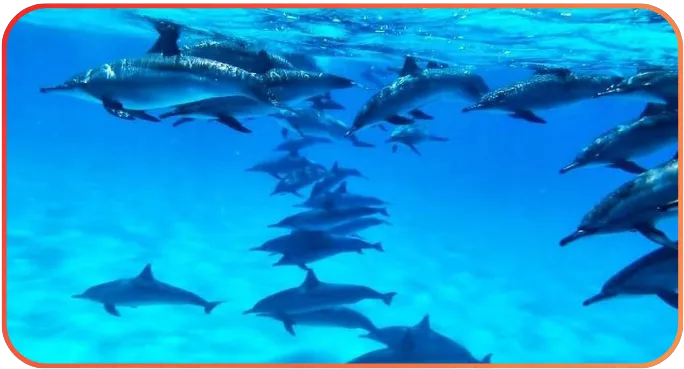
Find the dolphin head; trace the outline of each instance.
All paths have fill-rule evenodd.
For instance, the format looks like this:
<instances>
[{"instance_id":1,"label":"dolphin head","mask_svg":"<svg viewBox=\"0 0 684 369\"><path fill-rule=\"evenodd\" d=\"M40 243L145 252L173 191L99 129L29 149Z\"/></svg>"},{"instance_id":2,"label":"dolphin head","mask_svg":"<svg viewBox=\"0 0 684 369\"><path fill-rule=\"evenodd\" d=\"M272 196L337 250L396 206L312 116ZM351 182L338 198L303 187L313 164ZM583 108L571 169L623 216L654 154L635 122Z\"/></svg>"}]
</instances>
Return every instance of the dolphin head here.
<instances>
[{"instance_id":1,"label":"dolphin head","mask_svg":"<svg viewBox=\"0 0 684 369\"><path fill-rule=\"evenodd\" d=\"M352 87L357 86L357 83L350 79L345 77L332 74L324 74L326 83L326 85L332 89L344 89Z\"/></svg>"},{"instance_id":2,"label":"dolphin head","mask_svg":"<svg viewBox=\"0 0 684 369\"><path fill-rule=\"evenodd\" d=\"M108 296L110 296L115 290L115 284L120 282L119 281L113 282L105 283L88 288L83 293L72 295L72 298L79 299L89 300L94 301L107 301Z\"/></svg>"}]
</instances>

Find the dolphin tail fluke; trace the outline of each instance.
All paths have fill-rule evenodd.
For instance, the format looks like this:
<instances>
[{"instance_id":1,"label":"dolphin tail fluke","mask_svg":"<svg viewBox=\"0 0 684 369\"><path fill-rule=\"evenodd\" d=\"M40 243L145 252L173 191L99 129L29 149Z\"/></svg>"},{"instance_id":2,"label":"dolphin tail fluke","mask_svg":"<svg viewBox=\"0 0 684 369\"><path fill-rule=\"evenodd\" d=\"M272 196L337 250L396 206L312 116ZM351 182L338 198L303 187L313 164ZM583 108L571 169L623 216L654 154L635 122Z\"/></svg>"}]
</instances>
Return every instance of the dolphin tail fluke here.
<instances>
[{"instance_id":1,"label":"dolphin tail fluke","mask_svg":"<svg viewBox=\"0 0 684 369\"><path fill-rule=\"evenodd\" d=\"M609 165L611 168L615 168L631 174L640 174L646 171L646 169L632 161L624 159L619 160L615 160Z\"/></svg>"},{"instance_id":2,"label":"dolphin tail fluke","mask_svg":"<svg viewBox=\"0 0 684 369\"><path fill-rule=\"evenodd\" d=\"M574 232L560 241L560 247L564 247L573 242L579 239L590 235L592 233L581 229Z\"/></svg>"},{"instance_id":3,"label":"dolphin tail fluke","mask_svg":"<svg viewBox=\"0 0 684 369\"><path fill-rule=\"evenodd\" d=\"M181 30L181 26L170 21L164 20L160 20L146 17L147 21L153 25L158 34L158 38L153 45L147 52L147 54L161 54L164 56L175 56L180 55L180 49L178 45L178 41L180 37Z\"/></svg>"},{"instance_id":4,"label":"dolphin tail fluke","mask_svg":"<svg viewBox=\"0 0 684 369\"><path fill-rule=\"evenodd\" d=\"M104 304L104 308L107 313L111 315L116 317L120 317L121 316L115 305L111 304Z\"/></svg>"},{"instance_id":5,"label":"dolphin tail fluke","mask_svg":"<svg viewBox=\"0 0 684 369\"><path fill-rule=\"evenodd\" d=\"M387 306L391 306L391 304L394 298L397 294L396 292L391 292L382 295L382 300Z\"/></svg>"},{"instance_id":6,"label":"dolphin tail fluke","mask_svg":"<svg viewBox=\"0 0 684 369\"><path fill-rule=\"evenodd\" d=\"M396 153L398 150L398 146L399 145L396 144L392 145L391 149L392 153Z\"/></svg>"},{"instance_id":7,"label":"dolphin tail fluke","mask_svg":"<svg viewBox=\"0 0 684 369\"><path fill-rule=\"evenodd\" d=\"M582 305L586 307L594 304L601 301L611 298L615 296L614 294L609 294L602 292L591 297L584 301Z\"/></svg>"},{"instance_id":8,"label":"dolphin tail fluke","mask_svg":"<svg viewBox=\"0 0 684 369\"><path fill-rule=\"evenodd\" d=\"M533 112L529 110L517 110L510 114L511 117L517 119L521 119L531 123L542 124L546 124L547 122L542 118L537 115Z\"/></svg>"},{"instance_id":9,"label":"dolphin tail fluke","mask_svg":"<svg viewBox=\"0 0 684 369\"><path fill-rule=\"evenodd\" d=\"M385 252L384 248L383 247L381 242L378 242L372 245L373 250L374 249L381 252Z\"/></svg>"},{"instance_id":10,"label":"dolphin tail fluke","mask_svg":"<svg viewBox=\"0 0 684 369\"><path fill-rule=\"evenodd\" d=\"M113 100L104 98L106 99L102 99L102 105L105 110L110 114L118 118L126 120L131 120L139 119L154 122L160 122L160 119L153 116L143 111L139 110L133 110L125 109L120 102Z\"/></svg>"},{"instance_id":11,"label":"dolphin tail fluke","mask_svg":"<svg viewBox=\"0 0 684 369\"><path fill-rule=\"evenodd\" d=\"M205 314L209 315L216 307L223 303L223 301L216 301L214 302L209 302L204 306L204 310Z\"/></svg>"},{"instance_id":12,"label":"dolphin tail fluke","mask_svg":"<svg viewBox=\"0 0 684 369\"><path fill-rule=\"evenodd\" d=\"M245 126L234 117L225 115L219 115L216 119L216 121L236 131L243 133L253 133L250 129Z\"/></svg>"},{"instance_id":13,"label":"dolphin tail fluke","mask_svg":"<svg viewBox=\"0 0 684 369\"><path fill-rule=\"evenodd\" d=\"M491 363L491 359L493 355L494 354L490 353L486 355L481 359L481 363L489 364Z\"/></svg>"},{"instance_id":14,"label":"dolphin tail fluke","mask_svg":"<svg viewBox=\"0 0 684 369\"><path fill-rule=\"evenodd\" d=\"M664 291L656 294L658 298L659 298L668 305L675 309L678 309L678 293L677 293L673 291Z\"/></svg>"}]
</instances>

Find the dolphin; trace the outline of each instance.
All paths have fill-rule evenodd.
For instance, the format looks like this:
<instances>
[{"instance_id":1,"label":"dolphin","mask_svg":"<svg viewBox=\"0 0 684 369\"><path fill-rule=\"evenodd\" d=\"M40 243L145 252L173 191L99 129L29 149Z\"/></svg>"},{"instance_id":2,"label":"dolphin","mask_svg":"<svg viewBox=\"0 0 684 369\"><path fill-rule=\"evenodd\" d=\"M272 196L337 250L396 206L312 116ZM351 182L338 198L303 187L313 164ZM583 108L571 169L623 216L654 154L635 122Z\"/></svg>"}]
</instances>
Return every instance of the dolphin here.
<instances>
[{"instance_id":1,"label":"dolphin","mask_svg":"<svg viewBox=\"0 0 684 369\"><path fill-rule=\"evenodd\" d=\"M383 225L392 225L391 223L383 219L370 217L363 218L357 219L351 221L332 228L327 231L332 235L347 236L352 236L356 235L356 233L374 226Z\"/></svg>"},{"instance_id":2,"label":"dolphin","mask_svg":"<svg viewBox=\"0 0 684 369\"><path fill-rule=\"evenodd\" d=\"M279 119L284 128L281 132L283 137L287 138L289 131L293 131L304 137L312 136L329 138L335 140L350 140L353 146L369 148L376 146L360 140L354 135L345 136L349 128L341 120L337 119L326 113L312 109L303 109L293 108L288 110L282 110L277 113L271 114L271 116Z\"/></svg>"},{"instance_id":3,"label":"dolphin","mask_svg":"<svg viewBox=\"0 0 684 369\"><path fill-rule=\"evenodd\" d=\"M263 161L247 169L248 172L263 172L279 180L283 180L284 176L293 172L310 168L326 171L325 167L310 160L296 152L291 152L284 155L271 159Z\"/></svg>"},{"instance_id":4,"label":"dolphin","mask_svg":"<svg viewBox=\"0 0 684 369\"><path fill-rule=\"evenodd\" d=\"M631 97L650 102L669 105L676 108L678 101L678 74L676 70L647 70L640 71L635 75L612 85L602 91L596 93L594 97L611 96L622 96Z\"/></svg>"},{"instance_id":5,"label":"dolphin","mask_svg":"<svg viewBox=\"0 0 684 369\"><path fill-rule=\"evenodd\" d=\"M304 197L298 192L302 189L314 183L322 178L326 175L327 171L324 166L308 166L289 173L279 181L270 196L289 193L301 198Z\"/></svg>"},{"instance_id":6,"label":"dolphin","mask_svg":"<svg viewBox=\"0 0 684 369\"><path fill-rule=\"evenodd\" d=\"M250 98L242 96L226 96L195 101L175 106L171 111L164 113L159 116L162 119L173 117L182 117L173 124L174 128L197 119L211 120L222 124L239 132L246 133L251 133L252 131L241 123L239 118L252 119L257 116L272 114L280 110L273 106L264 104Z\"/></svg>"},{"instance_id":7,"label":"dolphin","mask_svg":"<svg viewBox=\"0 0 684 369\"><path fill-rule=\"evenodd\" d=\"M287 250L281 258L273 266L295 265L304 270L309 270L308 264L331 257L338 254L354 252L360 254L364 254L363 250L373 249L384 253L384 249L380 243L372 243L356 238L351 238L330 236L329 242L323 244L319 244L318 247L305 249L300 248Z\"/></svg>"},{"instance_id":8,"label":"dolphin","mask_svg":"<svg viewBox=\"0 0 684 369\"><path fill-rule=\"evenodd\" d=\"M257 247L251 248L250 251L259 251L268 252L272 254L303 253L308 251L331 247L331 245L334 241L333 236L326 232L322 231L297 230L290 233L267 241Z\"/></svg>"},{"instance_id":9,"label":"dolphin","mask_svg":"<svg viewBox=\"0 0 684 369\"><path fill-rule=\"evenodd\" d=\"M318 137L306 136L301 138L289 139L278 145L275 149L277 151L286 151L292 153L296 153L308 147L319 144L327 144L332 143L332 140L322 137Z\"/></svg>"},{"instance_id":10,"label":"dolphin","mask_svg":"<svg viewBox=\"0 0 684 369\"><path fill-rule=\"evenodd\" d=\"M256 314L257 316L268 317L281 321L283 323L285 330L293 336L295 336L294 325L320 326L345 328L352 329L363 329L369 332L373 332L377 329L370 319L361 313L349 308L343 307L333 307L322 309L288 315L286 319L277 314L265 313Z\"/></svg>"},{"instance_id":11,"label":"dolphin","mask_svg":"<svg viewBox=\"0 0 684 369\"><path fill-rule=\"evenodd\" d=\"M257 76L261 77L263 82L274 95L277 101L282 101L291 103L304 102L315 96L323 94L332 90L337 90L350 88L358 85L351 79L333 74L321 72L313 72L302 70L281 69L275 68Z\"/></svg>"},{"instance_id":12,"label":"dolphin","mask_svg":"<svg viewBox=\"0 0 684 369\"><path fill-rule=\"evenodd\" d=\"M424 125L414 124L413 125L397 126L392 132L390 137L384 142L389 143L395 143L392 147L392 152L397 152L398 148L397 144L401 144L407 146L416 154L420 156L422 155L416 146L421 143L426 141L441 142L446 142L450 140L448 138L430 134Z\"/></svg>"},{"instance_id":13,"label":"dolphin","mask_svg":"<svg viewBox=\"0 0 684 369\"><path fill-rule=\"evenodd\" d=\"M323 178L314 185L310 194L309 198L313 198L324 195L334 187L339 185L349 178L354 177L363 178L368 179L361 172L356 169L350 168L341 168L336 160L333 164L331 168Z\"/></svg>"},{"instance_id":14,"label":"dolphin","mask_svg":"<svg viewBox=\"0 0 684 369\"><path fill-rule=\"evenodd\" d=\"M678 308L678 266L678 251L667 247L661 247L639 258L621 270L606 282L599 293L584 301L582 305L587 306L623 295L655 295L671 307Z\"/></svg>"},{"instance_id":15,"label":"dolphin","mask_svg":"<svg viewBox=\"0 0 684 369\"><path fill-rule=\"evenodd\" d=\"M396 294L395 292L381 293L368 287L359 285L327 283L319 280L313 270L309 270L303 283L299 286L287 289L270 295L260 300L251 308L247 310L242 314L268 314L282 320L286 325L293 324L289 314L300 313L353 304L365 300L380 300L387 306L391 305L392 301Z\"/></svg>"},{"instance_id":16,"label":"dolphin","mask_svg":"<svg viewBox=\"0 0 684 369\"><path fill-rule=\"evenodd\" d=\"M480 76L460 68L445 68L435 63L428 63L427 69L421 69L417 64L415 58L410 56L406 58L398 79L391 84L383 88L371 97L357 114L353 121L352 128L345 134L350 135L362 129L384 121L396 125L405 125L414 123L416 119L421 120L431 120L435 118L419 109L424 105L446 98L456 98L468 101L476 101L484 94L489 91L489 87Z\"/></svg>"},{"instance_id":17,"label":"dolphin","mask_svg":"<svg viewBox=\"0 0 684 369\"><path fill-rule=\"evenodd\" d=\"M482 97L479 102L462 110L466 112L477 110L489 110L502 111L517 119L521 119L531 123L543 124L547 121L533 111L549 109L578 102L584 99L589 99L599 92L620 81L623 77L613 76L597 76L576 74L566 68L544 67L537 67L532 77L489 92Z\"/></svg>"},{"instance_id":18,"label":"dolphin","mask_svg":"<svg viewBox=\"0 0 684 369\"><path fill-rule=\"evenodd\" d=\"M655 226L655 222L663 218L676 215L674 211L670 210L670 205L678 199L678 165L677 154L671 160L659 166L638 175L606 196L585 215L575 231L560 241L560 246L563 247L581 238L594 235L629 231L638 232L651 241L663 246L677 248L677 242L670 240L667 235Z\"/></svg>"},{"instance_id":19,"label":"dolphin","mask_svg":"<svg viewBox=\"0 0 684 369\"><path fill-rule=\"evenodd\" d=\"M311 97L306 100L311 103L311 108L321 111L324 110L345 110L344 106L334 100L331 95L330 91L328 91L323 94Z\"/></svg>"},{"instance_id":20,"label":"dolphin","mask_svg":"<svg viewBox=\"0 0 684 369\"><path fill-rule=\"evenodd\" d=\"M649 103L638 119L626 124L620 125L601 134L582 150L571 163L560 170L561 175L571 170L593 164L601 164L622 170L628 173L639 174L647 170L633 162L632 158L649 154L664 146L677 143L678 135L678 115L676 110L670 110L664 105Z\"/></svg>"},{"instance_id":21,"label":"dolphin","mask_svg":"<svg viewBox=\"0 0 684 369\"><path fill-rule=\"evenodd\" d=\"M378 198L371 196L367 196L348 192L347 182L345 179L335 190L309 198L304 202L293 206L295 207L317 209L324 209L332 207L338 208L369 207L382 207L390 204Z\"/></svg>"},{"instance_id":22,"label":"dolphin","mask_svg":"<svg viewBox=\"0 0 684 369\"><path fill-rule=\"evenodd\" d=\"M355 208L343 208L339 209L335 208L325 209L320 210L316 209L309 210L289 216L274 224L267 226L270 228L283 228L305 230L327 230L355 219L377 214L381 214L385 216L390 216L385 208L361 207Z\"/></svg>"},{"instance_id":23,"label":"dolphin","mask_svg":"<svg viewBox=\"0 0 684 369\"><path fill-rule=\"evenodd\" d=\"M426 354L433 359L442 360L451 363L490 363L492 354L487 355L481 359L477 359L462 345L432 329L430 323L430 317L426 314L419 323L413 326L396 326L380 328L361 336L381 343L391 349L400 350L405 343L406 335L409 334L413 339L413 349Z\"/></svg>"},{"instance_id":24,"label":"dolphin","mask_svg":"<svg viewBox=\"0 0 684 369\"><path fill-rule=\"evenodd\" d=\"M157 280L152 273L151 265L147 264L144 268L136 277L120 279L96 285L79 294L73 295L73 298L89 300L103 304L106 312L113 316L120 317L117 306L136 307L150 305L195 305L203 307L205 313L210 314L222 301L209 302L196 294Z\"/></svg>"}]
</instances>

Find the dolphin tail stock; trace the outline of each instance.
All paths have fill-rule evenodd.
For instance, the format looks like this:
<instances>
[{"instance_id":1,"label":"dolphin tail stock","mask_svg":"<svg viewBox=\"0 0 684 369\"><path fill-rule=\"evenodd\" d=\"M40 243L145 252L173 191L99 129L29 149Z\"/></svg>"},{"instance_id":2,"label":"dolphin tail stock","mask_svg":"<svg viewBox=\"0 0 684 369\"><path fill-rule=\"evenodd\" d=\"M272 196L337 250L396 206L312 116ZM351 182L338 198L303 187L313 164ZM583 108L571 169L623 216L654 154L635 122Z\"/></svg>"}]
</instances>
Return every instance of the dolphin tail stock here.
<instances>
[{"instance_id":1,"label":"dolphin tail stock","mask_svg":"<svg viewBox=\"0 0 684 369\"><path fill-rule=\"evenodd\" d=\"M529 110L517 110L508 115L516 119L521 119L531 123L541 124L545 124L548 122L542 118L537 115L533 112Z\"/></svg>"},{"instance_id":2,"label":"dolphin tail stock","mask_svg":"<svg viewBox=\"0 0 684 369\"><path fill-rule=\"evenodd\" d=\"M489 353L483 357L480 361L482 363L487 364L491 364L491 359L493 355L493 353Z\"/></svg>"},{"instance_id":3,"label":"dolphin tail stock","mask_svg":"<svg viewBox=\"0 0 684 369\"><path fill-rule=\"evenodd\" d=\"M619 159L611 162L609 167L622 170L623 171L632 174L640 174L646 171L646 169L632 161L624 159Z\"/></svg>"},{"instance_id":4,"label":"dolphin tail stock","mask_svg":"<svg viewBox=\"0 0 684 369\"><path fill-rule=\"evenodd\" d=\"M679 243L670 239L663 231L656 228L654 224L650 223L645 223L636 226L635 229L636 231L651 241L659 245L666 247L677 249Z\"/></svg>"},{"instance_id":5,"label":"dolphin tail stock","mask_svg":"<svg viewBox=\"0 0 684 369\"><path fill-rule=\"evenodd\" d=\"M388 306L391 306L391 304L394 298L397 294L396 292L390 292L388 293L382 294L381 298L383 302L384 303Z\"/></svg>"},{"instance_id":6,"label":"dolphin tail stock","mask_svg":"<svg viewBox=\"0 0 684 369\"><path fill-rule=\"evenodd\" d=\"M594 304L598 302L612 298L616 296L615 294L603 292L601 292L583 301L582 305L586 307Z\"/></svg>"},{"instance_id":7,"label":"dolphin tail stock","mask_svg":"<svg viewBox=\"0 0 684 369\"><path fill-rule=\"evenodd\" d=\"M213 302L207 302L204 307L204 310L205 314L209 315L215 308L224 302L225 301L215 301Z\"/></svg>"},{"instance_id":8,"label":"dolphin tail stock","mask_svg":"<svg viewBox=\"0 0 684 369\"><path fill-rule=\"evenodd\" d=\"M655 295L668 305L675 309L678 309L678 293L673 291L663 291L658 293Z\"/></svg>"},{"instance_id":9,"label":"dolphin tail stock","mask_svg":"<svg viewBox=\"0 0 684 369\"><path fill-rule=\"evenodd\" d=\"M573 242L579 239L590 235L594 233L586 230L580 229L576 230L576 231L562 239L559 243L561 247L564 247Z\"/></svg>"}]
</instances>

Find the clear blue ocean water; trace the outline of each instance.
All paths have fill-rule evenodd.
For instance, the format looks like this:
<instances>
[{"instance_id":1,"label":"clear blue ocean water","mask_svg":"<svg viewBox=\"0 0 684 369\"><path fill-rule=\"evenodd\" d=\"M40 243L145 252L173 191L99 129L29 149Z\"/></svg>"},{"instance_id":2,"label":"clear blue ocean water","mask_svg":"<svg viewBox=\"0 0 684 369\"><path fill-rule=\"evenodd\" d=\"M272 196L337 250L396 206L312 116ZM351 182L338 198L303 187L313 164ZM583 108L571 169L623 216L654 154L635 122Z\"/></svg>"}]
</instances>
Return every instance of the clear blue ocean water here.
<instances>
[{"instance_id":1,"label":"clear blue ocean water","mask_svg":"<svg viewBox=\"0 0 684 369\"><path fill-rule=\"evenodd\" d=\"M278 123L270 117L247 122L254 134L241 134L220 125L200 122L177 127L116 119L95 104L63 96L39 94L39 87L60 83L78 72L116 59L141 56L155 40L154 30L130 16L133 12L171 19L196 28L239 36L264 43L270 51L298 50L315 56L326 71L362 81L360 73L368 64L400 67L406 53L473 68L494 88L528 77L532 72L519 66L527 62L552 62L577 70L630 75L638 64L676 64L677 44L672 28L657 15L643 10L512 9L374 10L246 10L142 10L40 10L26 16L12 29L7 48L7 327L12 344L30 360L45 363L343 363L383 345L360 337L359 330L300 326L293 338L274 320L241 314L265 295L301 284L305 273L296 267L272 267L277 258L247 250L284 233L267 226L295 212L296 196L269 196L277 181L265 174L244 172L247 167L278 154L273 150L282 140ZM464 345L478 358L493 352L492 363L641 363L656 359L671 346L677 330L677 312L654 297L623 298L583 308L582 301L599 291L605 279L655 246L636 233L597 236L560 248L558 240L573 231L586 211L609 192L630 179L632 175L606 168L586 168L561 176L558 172L587 142L605 130L638 116L645 103L621 97L587 100L543 113L548 125L536 125L486 112L461 113L462 106L440 103L424 108L436 117L429 129L451 141L425 143L419 157L403 147L393 154L383 131L372 129L358 135L378 147L364 150L343 142L307 148L305 156L328 167L334 163L358 169L370 179L349 179L349 191L377 196L390 203L391 225L364 230L363 237L382 244L386 251L338 255L313 266L322 281L366 285L383 292L398 292L391 307L372 300L355 305L379 327L415 324L428 313L433 329ZM197 293L209 300L226 300L209 316L190 306L121 307L121 319L107 314L99 305L70 297L95 284L137 275L150 262L156 278ZM331 113L348 124L373 91L349 89L332 92L347 109ZM672 147L639 160L647 166L664 161L677 149ZM662 230L676 238L677 219L662 223Z\"/></svg>"}]
</instances>

